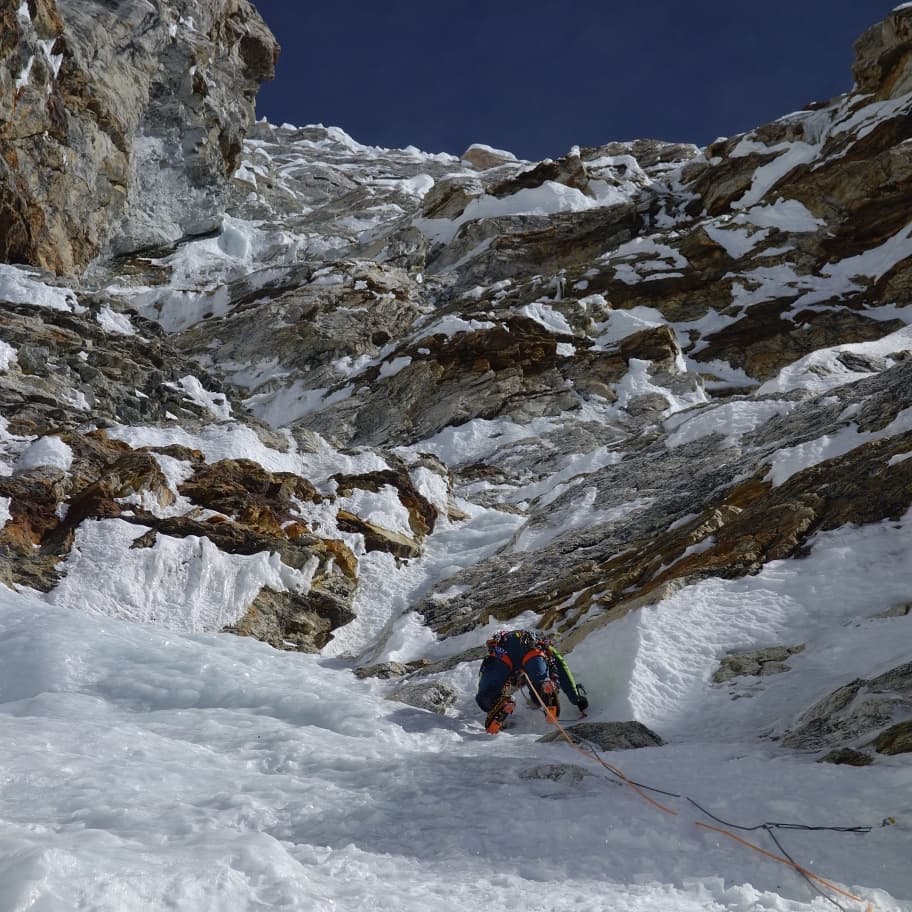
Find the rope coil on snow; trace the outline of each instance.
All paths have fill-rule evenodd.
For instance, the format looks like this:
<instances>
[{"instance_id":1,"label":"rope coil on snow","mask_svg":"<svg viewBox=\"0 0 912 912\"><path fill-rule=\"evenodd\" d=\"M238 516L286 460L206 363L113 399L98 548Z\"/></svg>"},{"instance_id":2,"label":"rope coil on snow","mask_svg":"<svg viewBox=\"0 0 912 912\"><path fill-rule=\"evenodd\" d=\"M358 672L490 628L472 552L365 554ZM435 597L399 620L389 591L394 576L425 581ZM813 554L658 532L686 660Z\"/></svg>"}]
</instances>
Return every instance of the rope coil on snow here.
<instances>
[{"instance_id":1,"label":"rope coil on snow","mask_svg":"<svg viewBox=\"0 0 912 912\"><path fill-rule=\"evenodd\" d=\"M676 798L684 798L703 813L724 826L747 831L762 829L767 832L782 854L771 852L722 827L695 821L695 827L718 833L768 858L793 869L806 880L822 896L841 910L845 911L841 905L817 887L817 883L836 893L863 905L866 901L798 864L783 848L772 832L773 828L869 833L871 826L846 827L814 826L801 824L767 823L749 827L730 824L706 810L691 798L643 785L632 780L619 769L606 762L592 747L588 753L578 745L556 717L550 718L571 748L588 759L592 758L615 775L627 786L643 799L666 814L675 816L679 813L645 794L646 790ZM535 688L527 673L523 670L522 674L530 690L547 715L548 708ZM873 905L867 902L865 912L875 912Z\"/></svg>"}]
</instances>

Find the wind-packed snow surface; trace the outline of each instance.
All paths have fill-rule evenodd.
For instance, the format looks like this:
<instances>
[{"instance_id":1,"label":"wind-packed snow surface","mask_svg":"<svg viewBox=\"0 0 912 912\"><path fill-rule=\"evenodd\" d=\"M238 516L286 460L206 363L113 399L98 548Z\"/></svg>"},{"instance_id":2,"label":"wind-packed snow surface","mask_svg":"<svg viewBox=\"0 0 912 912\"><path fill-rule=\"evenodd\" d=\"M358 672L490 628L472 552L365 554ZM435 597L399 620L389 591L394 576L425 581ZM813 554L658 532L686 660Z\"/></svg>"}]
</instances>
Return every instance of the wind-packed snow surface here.
<instances>
[{"instance_id":1,"label":"wind-packed snow surface","mask_svg":"<svg viewBox=\"0 0 912 912\"><path fill-rule=\"evenodd\" d=\"M700 824L720 825L687 798L728 823L749 827L766 822L872 828L868 833L797 829L773 830L784 849L805 869L864 901L830 893L845 909L912 910L912 876L900 859L912 857L912 771L904 757L883 757L869 769L819 764L757 735L774 733L819 693L795 693L790 675L748 680L734 701L728 685L709 685L710 670L739 637L811 644L789 661L809 665L820 692L872 667L890 668L902 659L909 620L903 617L852 620L908 595L907 560L912 544L912 515L901 522L838 530L818 537L806 561L773 563L755 578L705 581L589 637L567 657L592 698L591 721L637 718L663 734L669 745L602 756L632 780L665 791L647 793L675 815L653 806L610 771L564 743L540 744L546 721L530 707L517 709L515 728L491 739L473 702L475 669L465 665L442 676L461 691L457 706L442 716L385 699L389 682L358 680L341 659L280 652L249 638L178 632L52 605L35 595L0 589L0 778L5 786L0 829L0 907L8 912L274 910L461 910L493 907L550 910L809 912L834 908L794 870ZM483 632L437 643L411 614L399 618L380 658L444 655L480 642ZM451 550L481 547L473 524L449 533ZM725 828L770 853L781 854L766 832ZM370 593L395 616L402 593L377 586ZM83 573L84 591L102 582Z\"/></svg>"}]
</instances>

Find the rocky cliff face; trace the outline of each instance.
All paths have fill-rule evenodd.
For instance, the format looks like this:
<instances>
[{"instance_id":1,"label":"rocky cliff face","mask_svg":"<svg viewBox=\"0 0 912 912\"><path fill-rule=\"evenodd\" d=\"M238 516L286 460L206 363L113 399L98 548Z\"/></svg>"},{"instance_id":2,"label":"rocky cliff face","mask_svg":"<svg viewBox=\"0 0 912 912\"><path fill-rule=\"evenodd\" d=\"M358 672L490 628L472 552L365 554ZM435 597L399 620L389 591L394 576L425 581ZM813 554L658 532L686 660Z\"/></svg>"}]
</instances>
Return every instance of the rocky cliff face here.
<instances>
[{"instance_id":1,"label":"rocky cliff face","mask_svg":"<svg viewBox=\"0 0 912 912\"><path fill-rule=\"evenodd\" d=\"M2 474L0 500L9 515L0 537L3 578L71 604L89 555L145 573L177 553L194 625L256 635L275 645L370 657L395 635L401 616L377 616L382 591L402 587L397 609L447 640L496 622L538 623L571 649L594 630L706 580L750 577L773 561L802 559L822 532L892 520L901 527L912 504L912 117L912 7L899 8L857 41L854 91L706 148L646 141L572 150L560 160L532 163L477 145L460 157L364 147L336 128L254 126L239 146L256 83L270 75L276 46L246 2L220 4L190 20L180 3L94 6L35 0L7 14L3 52L25 74L2 87L5 258L65 272L94 262L77 280L54 282L26 270L1 267ZM785 740L794 746L856 746L910 713L907 665L877 710L829 725L815 706ZM804 644L763 644L780 658L728 665L720 680L787 671ZM484 513L499 532L471 553L445 555L448 532ZM217 557L230 563L232 590L212 596L191 569ZM173 617L152 594L126 612L145 620ZM134 48L90 82L87 60ZM113 582L91 609L122 602L131 596ZM894 623L909 625L900 605L884 605Z\"/></svg>"},{"instance_id":2,"label":"rocky cliff face","mask_svg":"<svg viewBox=\"0 0 912 912\"><path fill-rule=\"evenodd\" d=\"M0 15L0 251L3 261L36 265L58 273L77 273L96 257L129 252L216 230L220 225L227 182L236 169L258 86L273 75L278 46L248 0L189 2L129 0L110 4L88 0L7 0Z\"/></svg>"}]
</instances>

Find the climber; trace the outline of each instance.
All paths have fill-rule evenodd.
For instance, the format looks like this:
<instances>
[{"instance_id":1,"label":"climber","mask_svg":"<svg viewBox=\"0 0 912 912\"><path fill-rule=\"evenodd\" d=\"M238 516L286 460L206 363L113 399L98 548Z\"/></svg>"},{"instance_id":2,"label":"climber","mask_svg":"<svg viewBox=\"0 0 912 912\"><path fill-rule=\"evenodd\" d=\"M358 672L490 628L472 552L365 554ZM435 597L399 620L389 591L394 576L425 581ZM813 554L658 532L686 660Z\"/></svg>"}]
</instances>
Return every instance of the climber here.
<instances>
[{"instance_id":1,"label":"climber","mask_svg":"<svg viewBox=\"0 0 912 912\"><path fill-rule=\"evenodd\" d=\"M547 639L534 631L520 630L500 630L486 642L489 652L481 664L476 702L487 715L485 727L492 734L498 732L504 720L516 707L511 693L526 684L531 692L529 697L531 704L543 707L550 721L556 720L560 711L558 688L562 689L570 701L584 714L589 704L584 688L576 683L564 658Z\"/></svg>"}]
</instances>

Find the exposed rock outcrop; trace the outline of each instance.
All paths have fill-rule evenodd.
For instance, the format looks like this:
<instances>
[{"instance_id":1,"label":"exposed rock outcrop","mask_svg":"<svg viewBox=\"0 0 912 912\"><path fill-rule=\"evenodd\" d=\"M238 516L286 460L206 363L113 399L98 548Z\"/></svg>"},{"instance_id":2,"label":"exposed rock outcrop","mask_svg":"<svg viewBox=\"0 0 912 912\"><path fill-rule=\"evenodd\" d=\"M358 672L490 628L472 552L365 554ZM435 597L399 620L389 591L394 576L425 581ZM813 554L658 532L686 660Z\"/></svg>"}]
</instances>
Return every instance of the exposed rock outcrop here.
<instances>
[{"instance_id":1,"label":"exposed rock outcrop","mask_svg":"<svg viewBox=\"0 0 912 912\"><path fill-rule=\"evenodd\" d=\"M575 743L589 743L601 750L607 751L633 749L655 746L660 746L665 743L662 738L641 723L634 721L626 722L598 723L577 723L566 727L566 731ZM538 740L545 742L553 742L563 740L561 731L553 731Z\"/></svg>"},{"instance_id":2,"label":"exposed rock outcrop","mask_svg":"<svg viewBox=\"0 0 912 912\"><path fill-rule=\"evenodd\" d=\"M778 484L770 479L770 461L784 444L797 446L852 426L852 403L881 430L897 419L910 397L912 362L904 362L878 375L790 407L791 414L771 422L754 436L747 435L720 459L720 440L707 438L669 448L667 438L645 436L618 448L624 458L588 475L585 495L574 487L532 514L511 549L446 581L462 588L454 597L429 599L420 609L430 625L444 635L462 633L493 618L505 622L529 610L539 613L542 626L568 632L591 610L587 624L569 635L565 645L572 645L594 625L603 625L644 604L654 603L680 585L713 575L732 577L754 573L769 561L800 555L805 542L817 531L836 528L848 521L874 522L886 518L899 518L912 504L912 461L900 459L912 446L910 432L864 441L847 453L802 469ZM580 510L583 497L594 517L574 530L557 534L567 517ZM627 486L627 479L635 479L635 492Z\"/></svg>"},{"instance_id":3,"label":"exposed rock outcrop","mask_svg":"<svg viewBox=\"0 0 912 912\"><path fill-rule=\"evenodd\" d=\"M386 662L369 666L361 666L354 669L354 674L361 678L377 677L383 679L403 677L419 669L428 664L427 660L418 660L420 661L408 663Z\"/></svg>"},{"instance_id":4,"label":"exposed rock outcrop","mask_svg":"<svg viewBox=\"0 0 912 912\"><path fill-rule=\"evenodd\" d=\"M254 96L260 84L273 76L278 46L253 6L246 0L187 2L183 0L127 0L114 5L96 0L28 0L17 7L6 3L2 17L0 84L0 261L32 264L59 273L77 273L96 257L137 250L216 230L221 223L228 180L239 164L243 138L252 118Z\"/></svg>"},{"instance_id":5,"label":"exposed rock outcrop","mask_svg":"<svg viewBox=\"0 0 912 912\"><path fill-rule=\"evenodd\" d=\"M719 668L713 675L713 683L722 683L740 676L763 676L783 673L789 670L787 661L790 656L802 652L805 648L804 644L791 647L779 646L728 655L722 661Z\"/></svg>"},{"instance_id":6,"label":"exposed rock outcrop","mask_svg":"<svg viewBox=\"0 0 912 912\"><path fill-rule=\"evenodd\" d=\"M909 55L908 48L912 34L908 9L902 5L889 14L883 21L872 26L855 43L856 58L853 67L853 75L860 92L875 94L878 100L897 98L912 91L912 60Z\"/></svg>"},{"instance_id":7,"label":"exposed rock outcrop","mask_svg":"<svg viewBox=\"0 0 912 912\"><path fill-rule=\"evenodd\" d=\"M817 762L830 763L836 765L845 765L861 767L869 765L874 762L874 758L869 754L849 748L839 748L829 752Z\"/></svg>"},{"instance_id":8,"label":"exposed rock outcrop","mask_svg":"<svg viewBox=\"0 0 912 912\"><path fill-rule=\"evenodd\" d=\"M841 687L821 700L805 712L783 737L783 744L801 750L811 750L873 747L878 753L893 754L909 752L912 748L912 721L898 717L912 715L912 663L907 663L869 680L857 679Z\"/></svg>"},{"instance_id":9,"label":"exposed rock outcrop","mask_svg":"<svg viewBox=\"0 0 912 912\"><path fill-rule=\"evenodd\" d=\"M389 696L390 699L433 712L442 715L456 703L458 695L453 687L443 682L418 682L397 687Z\"/></svg>"},{"instance_id":10,"label":"exposed rock outcrop","mask_svg":"<svg viewBox=\"0 0 912 912\"><path fill-rule=\"evenodd\" d=\"M310 652L317 652L330 641L333 630L351 621L356 616L344 598L340 598L338 593L333 594L314 588L305 596L288 592L276 592L265 587L249 606L237 623L224 628L227 632L254 637L280 649Z\"/></svg>"}]
</instances>

